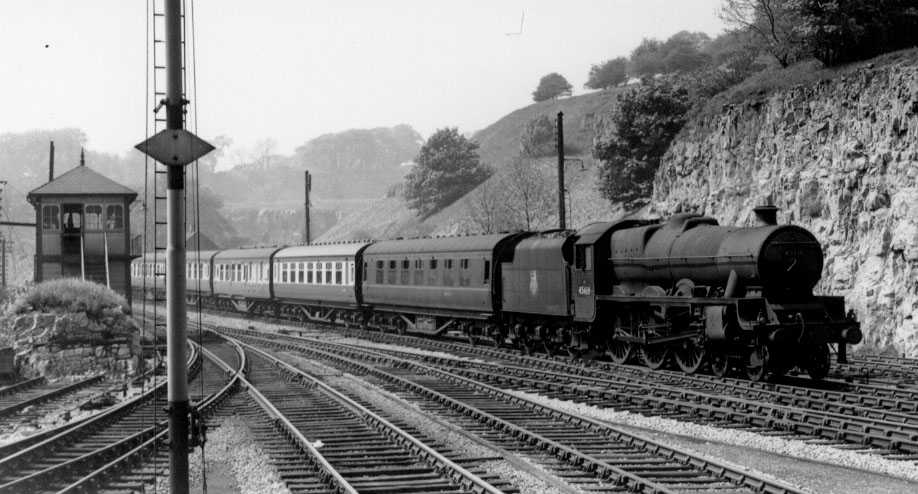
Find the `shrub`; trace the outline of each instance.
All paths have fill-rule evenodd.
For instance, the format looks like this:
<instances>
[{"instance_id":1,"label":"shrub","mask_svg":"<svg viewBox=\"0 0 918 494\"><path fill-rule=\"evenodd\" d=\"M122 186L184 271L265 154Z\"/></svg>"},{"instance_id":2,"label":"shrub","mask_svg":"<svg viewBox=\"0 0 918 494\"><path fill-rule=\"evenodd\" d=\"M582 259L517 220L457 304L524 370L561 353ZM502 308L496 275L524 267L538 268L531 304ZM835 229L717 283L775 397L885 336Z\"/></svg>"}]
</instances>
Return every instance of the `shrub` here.
<instances>
[{"instance_id":1,"label":"shrub","mask_svg":"<svg viewBox=\"0 0 918 494\"><path fill-rule=\"evenodd\" d=\"M125 311L130 310L125 299L120 295L103 285L73 278L62 278L39 283L17 299L10 309L11 314L20 314L34 310L42 312L86 312L89 317L102 318L104 309L120 307Z\"/></svg>"}]
</instances>

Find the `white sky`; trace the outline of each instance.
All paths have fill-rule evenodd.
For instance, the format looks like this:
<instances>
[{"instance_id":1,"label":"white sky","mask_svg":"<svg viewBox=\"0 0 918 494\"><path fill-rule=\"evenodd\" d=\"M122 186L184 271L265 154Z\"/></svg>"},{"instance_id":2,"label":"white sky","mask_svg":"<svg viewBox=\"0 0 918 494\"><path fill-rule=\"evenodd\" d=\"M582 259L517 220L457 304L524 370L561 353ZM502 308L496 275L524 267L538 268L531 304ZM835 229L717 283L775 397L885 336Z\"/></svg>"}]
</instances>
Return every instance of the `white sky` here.
<instances>
[{"instance_id":1,"label":"white sky","mask_svg":"<svg viewBox=\"0 0 918 494\"><path fill-rule=\"evenodd\" d=\"M462 132L476 131L512 110L529 104L538 79L547 72L561 72L574 86L576 94L581 92L591 63L628 54L644 36L664 38L682 29L719 33L724 28L716 13L722 0L484 0L480 1L392 0L194 0L197 31L199 135L208 138L225 133L241 148L268 137L278 140L278 151L288 153L307 140L327 132L409 123L425 136L441 126L458 126ZM1 0L0 15L0 133L42 128L80 127L88 134L90 148L122 154L144 138L145 0ZM522 36L505 36L506 32L518 31L521 11L526 10Z\"/></svg>"}]
</instances>

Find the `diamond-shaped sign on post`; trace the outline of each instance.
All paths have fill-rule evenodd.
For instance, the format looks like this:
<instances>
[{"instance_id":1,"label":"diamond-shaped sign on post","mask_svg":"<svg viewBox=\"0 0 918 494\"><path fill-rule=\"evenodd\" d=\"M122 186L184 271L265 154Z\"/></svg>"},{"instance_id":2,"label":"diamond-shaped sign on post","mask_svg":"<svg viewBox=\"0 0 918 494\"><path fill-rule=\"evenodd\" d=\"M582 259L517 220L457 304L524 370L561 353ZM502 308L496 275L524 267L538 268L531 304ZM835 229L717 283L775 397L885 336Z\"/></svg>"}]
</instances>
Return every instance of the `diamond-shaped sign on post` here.
<instances>
[{"instance_id":1,"label":"diamond-shaped sign on post","mask_svg":"<svg viewBox=\"0 0 918 494\"><path fill-rule=\"evenodd\" d=\"M200 158L215 149L212 145L187 130L181 129L165 129L134 147L159 162L171 166L184 166Z\"/></svg>"}]
</instances>

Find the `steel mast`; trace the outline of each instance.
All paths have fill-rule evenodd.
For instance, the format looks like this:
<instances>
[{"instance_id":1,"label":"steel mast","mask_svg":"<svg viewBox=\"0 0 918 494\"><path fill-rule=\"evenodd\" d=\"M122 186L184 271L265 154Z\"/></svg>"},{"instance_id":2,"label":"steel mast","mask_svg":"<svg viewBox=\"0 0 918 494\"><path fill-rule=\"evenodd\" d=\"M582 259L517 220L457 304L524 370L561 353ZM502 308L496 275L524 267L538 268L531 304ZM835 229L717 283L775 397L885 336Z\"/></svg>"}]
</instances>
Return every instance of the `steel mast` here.
<instances>
[{"instance_id":1,"label":"steel mast","mask_svg":"<svg viewBox=\"0 0 918 494\"><path fill-rule=\"evenodd\" d=\"M167 247L166 251L167 273L166 293L167 303L167 357L170 469L170 492L177 494L187 493L189 489L188 449L189 443L189 410L188 379L186 359L187 331L187 310L185 300L185 275L184 198L184 166L167 166ZM165 106L168 130L180 130L184 128L183 109L185 102L182 92L182 55L181 0L166 0L164 9L167 90Z\"/></svg>"}]
</instances>

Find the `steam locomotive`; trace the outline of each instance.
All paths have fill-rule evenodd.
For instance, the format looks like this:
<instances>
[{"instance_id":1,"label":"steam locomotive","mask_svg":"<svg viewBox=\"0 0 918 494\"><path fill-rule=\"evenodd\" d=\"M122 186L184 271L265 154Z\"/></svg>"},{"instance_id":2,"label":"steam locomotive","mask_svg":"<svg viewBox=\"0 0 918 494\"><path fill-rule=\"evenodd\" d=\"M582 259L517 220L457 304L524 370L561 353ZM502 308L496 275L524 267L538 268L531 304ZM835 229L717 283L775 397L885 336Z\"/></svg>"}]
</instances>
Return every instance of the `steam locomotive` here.
<instances>
[{"instance_id":1,"label":"steam locomotive","mask_svg":"<svg viewBox=\"0 0 918 494\"><path fill-rule=\"evenodd\" d=\"M843 363L847 344L857 344L863 336L852 312L846 313L843 297L814 295L813 290L823 271L823 252L816 238L803 227L775 223L775 208L756 208L762 224L755 227L721 227L714 218L681 213L665 221L632 219L592 224L578 231L552 231L214 251L188 252L186 270L188 302L235 312L404 333L467 338L471 343L518 347L524 351L565 352L581 356L605 355L618 364L637 359L655 370L671 363L692 374L708 365L716 376L739 370L755 381L799 367L816 380L828 375L832 350ZM164 260L148 254L133 261L132 274L134 288L164 286L155 276L164 271Z\"/></svg>"}]
</instances>

